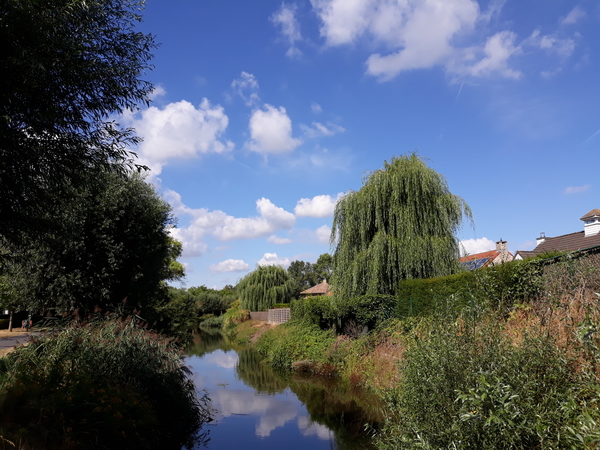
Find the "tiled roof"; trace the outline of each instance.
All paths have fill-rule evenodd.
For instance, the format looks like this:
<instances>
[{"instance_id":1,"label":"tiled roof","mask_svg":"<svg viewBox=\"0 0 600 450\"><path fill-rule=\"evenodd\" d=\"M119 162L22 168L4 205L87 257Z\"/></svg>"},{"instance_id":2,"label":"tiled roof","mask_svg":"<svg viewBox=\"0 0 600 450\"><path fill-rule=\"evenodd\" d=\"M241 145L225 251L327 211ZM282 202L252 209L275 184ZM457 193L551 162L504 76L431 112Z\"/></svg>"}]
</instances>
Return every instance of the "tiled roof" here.
<instances>
[{"instance_id":1,"label":"tiled roof","mask_svg":"<svg viewBox=\"0 0 600 450\"><path fill-rule=\"evenodd\" d=\"M496 258L501 253L497 250L493 250L491 251L483 252L481 253L464 256L460 258L460 263L486 258L492 258L489 260L492 260Z\"/></svg>"},{"instance_id":2,"label":"tiled roof","mask_svg":"<svg viewBox=\"0 0 600 450\"><path fill-rule=\"evenodd\" d=\"M300 295L324 295L328 293L331 289L331 287L327 282L325 279L324 281L300 293Z\"/></svg>"},{"instance_id":3,"label":"tiled roof","mask_svg":"<svg viewBox=\"0 0 600 450\"><path fill-rule=\"evenodd\" d=\"M577 232L555 237L547 237L545 241L539 245L534 250L535 253L543 253L551 251L572 251L584 249L600 245L600 233L592 236L585 237L584 231Z\"/></svg>"},{"instance_id":4,"label":"tiled roof","mask_svg":"<svg viewBox=\"0 0 600 450\"><path fill-rule=\"evenodd\" d=\"M535 251L525 251L521 250L516 252L515 259L517 255L519 255L524 259L525 259L537 256L537 252Z\"/></svg>"},{"instance_id":5,"label":"tiled roof","mask_svg":"<svg viewBox=\"0 0 600 450\"><path fill-rule=\"evenodd\" d=\"M600 209L593 209L593 210L583 216L582 216L580 220L586 220L586 219L595 217L600 216Z\"/></svg>"}]
</instances>

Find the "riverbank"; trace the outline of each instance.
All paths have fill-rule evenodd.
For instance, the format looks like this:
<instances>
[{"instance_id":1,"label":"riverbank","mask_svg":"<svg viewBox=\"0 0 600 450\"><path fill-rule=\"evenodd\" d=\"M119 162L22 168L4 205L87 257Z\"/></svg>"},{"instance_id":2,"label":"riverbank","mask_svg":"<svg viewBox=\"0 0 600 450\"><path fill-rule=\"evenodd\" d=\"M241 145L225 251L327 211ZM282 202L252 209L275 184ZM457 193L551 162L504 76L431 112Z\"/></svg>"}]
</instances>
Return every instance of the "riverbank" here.
<instances>
[{"instance_id":1,"label":"riverbank","mask_svg":"<svg viewBox=\"0 0 600 450\"><path fill-rule=\"evenodd\" d=\"M515 305L507 314L474 305L457 311L450 308L422 318L386 319L366 333L361 323L346 327L341 333L319 327L322 318L316 313L258 333L263 327L251 322L238 323L228 331L252 345L271 366L285 370L334 376L375 392L386 402L388 419L377 440L379 448L413 448L417 445L426 448L594 448L600 440L600 341L596 333L600 328L600 312L597 294L579 291L559 299L534 301Z\"/></svg>"}]
</instances>

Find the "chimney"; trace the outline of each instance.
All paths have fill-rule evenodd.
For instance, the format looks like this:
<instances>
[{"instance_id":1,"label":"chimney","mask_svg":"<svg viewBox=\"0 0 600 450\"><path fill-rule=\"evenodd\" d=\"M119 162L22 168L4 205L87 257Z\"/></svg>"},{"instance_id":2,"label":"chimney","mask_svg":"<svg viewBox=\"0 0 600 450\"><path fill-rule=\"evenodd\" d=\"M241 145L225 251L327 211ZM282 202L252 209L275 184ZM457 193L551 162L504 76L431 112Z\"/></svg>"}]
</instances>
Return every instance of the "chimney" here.
<instances>
[{"instance_id":1,"label":"chimney","mask_svg":"<svg viewBox=\"0 0 600 450\"><path fill-rule=\"evenodd\" d=\"M536 238L537 244L537 246L541 245L546 239L545 232L541 232L540 235L540 237Z\"/></svg>"},{"instance_id":2,"label":"chimney","mask_svg":"<svg viewBox=\"0 0 600 450\"><path fill-rule=\"evenodd\" d=\"M584 237L588 237L597 235L600 231L600 210L594 209L587 214L583 216L580 220L584 221Z\"/></svg>"},{"instance_id":3,"label":"chimney","mask_svg":"<svg viewBox=\"0 0 600 450\"><path fill-rule=\"evenodd\" d=\"M503 241L501 238L500 240L496 242L496 250L502 253L504 253L508 252L507 243L507 241Z\"/></svg>"}]
</instances>

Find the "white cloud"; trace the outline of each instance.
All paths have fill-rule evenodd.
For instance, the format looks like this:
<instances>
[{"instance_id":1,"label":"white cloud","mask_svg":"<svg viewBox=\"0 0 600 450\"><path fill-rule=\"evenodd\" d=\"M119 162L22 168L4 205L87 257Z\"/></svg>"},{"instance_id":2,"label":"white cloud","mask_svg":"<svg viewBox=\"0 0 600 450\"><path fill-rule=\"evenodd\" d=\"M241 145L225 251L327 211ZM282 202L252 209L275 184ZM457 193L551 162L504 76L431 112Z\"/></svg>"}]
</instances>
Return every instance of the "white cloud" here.
<instances>
[{"instance_id":1,"label":"white cloud","mask_svg":"<svg viewBox=\"0 0 600 450\"><path fill-rule=\"evenodd\" d=\"M260 266L277 265L286 268L291 264L292 260L288 257L280 257L275 253L265 253L261 259L256 263Z\"/></svg>"},{"instance_id":2,"label":"white cloud","mask_svg":"<svg viewBox=\"0 0 600 450\"><path fill-rule=\"evenodd\" d=\"M332 216L334 211L335 205L340 198L345 194L340 193L335 197L328 195L320 195L316 196L311 199L307 198L303 198L299 200L294 210L296 217L313 217L320 218Z\"/></svg>"},{"instance_id":3,"label":"white cloud","mask_svg":"<svg viewBox=\"0 0 600 450\"><path fill-rule=\"evenodd\" d=\"M344 132L346 130L344 128L338 125L334 124L328 122L326 126L318 122L313 121L311 127L304 124L300 124L300 128L303 130L304 134L307 138L315 138L332 136L338 133Z\"/></svg>"},{"instance_id":4,"label":"white cloud","mask_svg":"<svg viewBox=\"0 0 600 450\"><path fill-rule=\"evenodd\" d=\"M508 67L508 60L512 55L521 51L520 46L515 46L514 42L516 38L516 34L509 31L502 31L488 38L483 49L484 56L475 63L470 65L464 62L450 65L448 69L452 72L478 77L488 76L494 73L498 73L507 78L517 79L521 77L522 73ZM475 59L476 57L472 52L474 50L465 51L466 59Z\"/></svg>"},{"instance_id":5,"label":"white cloud","mask_svg":"<svg viewBox=\"0 0 600 450\"><path fill-rule=\"evenodd\" d=\"M565 189L565 194L573 194L585 192L589 190L591 186L592 185L586 184L588 185L578 186L570 186Z\"/></svg>"},{"instance_id":6,"label":"white cloud","mask_svg":"<svg viewBox=\"0 0 600 450\"><path fill-rule=\"evenodd\" d=\"M280 27L283 35L288 42L290 46L286 54L290 58L296 57L302 54L300 50L296 46L296 42L303 40L302 39L300 29L300 25L295 17L296 9L296 5L291 5L289 6L284 3L282 3L281 7L269 18L275 25Z\"/></svg>"},{"instance_id":7,"label":"white cloud","mask_svg":"<svg viewBox=\"0 0 600 450\"><path fill-rule=\"evenodd\" d=\"M208 247L205 241L205 236L211 236L216 239L222 241L240 240L258 238L270 235L280 230L293 228L296 220L294 215L275 205L268 199L262 198L256 201L258 216L246 218L238 218L231 216L220 210L210 211L205 208L192 209L184 205L179 194L170 190L165 193L165 197L173 207L174 212L178 215L186 215L191 217L191 223L186 227L174 229L171 233L174 237L183 243L183 257L198 256L208 251Z\"/></svg>"},{"instance_id":8,"label":"white cloud","mask_svg":"<svg viewBox=\"0 0 600 450\"><path fill-rule=\"evenodd\" d=\"M258 82L253 74L242 71L239 79L235 79L231 84L231 87L234 92L242 98L247 106L254 106L261 100L258 94L259 86Z\"/></svg>"},{"instance_id":9,"label":"white cloud","mask_svg":"<svg viewBox=\"0 0 600 450\"><path fill-rule=\"evenodd\" d=\"M318 241L323 244L329 244L330 242L331 231L331 227L327 225L323 225L316 230L315 233L316 236Z\"/></svg>"},{"instance_id":10,"label":"white cloud","mask_svg":"<svg viewBox=\"0 0 600 450\"><path fill-rule=\"evenodd\" d=\"M250 266L242 260L230 259L215 264L212 264L209 269L214 272L241 272L249 270Z\"/></svg>"},{"instance_id":11,"label":"white cloud","mask_svg":"<svg viewBox=\"0 0 600 450\"><path fill-rule=\"evenodd\" d=\"M524 41L524 44L531 45L566 58L572 54L575 48L575 40L568 38L561 38L551 35L540 35L540 30L536 29L529 38Z\"/></svg>"},{"instance_id":12,"label":"white cloud","mask_svg":"<svg viewBox=\"0 0 600 450\"><path fill-rule=\"evenodd\" d=\"M334 433L330 429L325 426L312 421L309 416L300 416L297 420L297 426L304 436L308 436L315 435L320 439L325 440L330 440L334 439Z\"/></svg>"},{"instance_id":13,"label":"white cloud","mask_svg":"<svg viewBox=\"0 0 600 450\"><path fill-rule=\"evenodd\" d=\"M251 139L246 145L251 150L265 155L285 153L292 151L303 142L301 140L292 137L292 125L291 120L283 107L276 108L266 103L263 108L255 110L251 116L249 126Z\"/></svg>"},{"instance_id":14,"label":"white cloud","mask_svg":"<svg viewBox=\"0 0 600 450\"><path fill-rule=\"evenodd\" d=\"M481 12L478 3L473 0L310 0L321 22L320 32L329 46L352 44L362 37L369 37L387 49L386 53L373 53L367 60L367 72L383 81L391 79L404 71L442 66L452 73L459 73L464 76L482 77L496 73L508 78L518 78L521 73L508 67L508 59L520 49L514 45L515 34L509 31L502 31L488 38L484 46L458 47L457 42L471 36L478 25L485 26L503 7L505 0L491 1L486 12Z\"/></svg>"},{"instance_id":15,"label":"white cloud","mask_svg":"<svg viewBox=\"0 0 600 450\"><path fill-rule=\"evenodd\" d=\"M276 245L287 244L292 242L292 240L288 238L281 238L276 235L270 235L267 240L268 242L276 244Z\"/></svg>"},{"instance_id":16,"label":"white cloud","mask_svg":"<svg viewBox=\"0 0 600 450\"><path fill-rule=\"evenodd\" d=\"M312 103L311 104L311 109L313 113L317 114L322 113L322 108L318 103L314 102Z\"/></svg>"},{"instance_id":17,"label":"white cloud","mask_svg":"<svg viewBox=\"0 0 600 450\"><path fill-rule=\"evenodd\" d=\"M565 25L570 24L574 24L577 22L586 15L585 11L580 7L579 6L575 6L569 13L566 17L561 20L561 24Z\"/></svg>"},{"instance_id":18,"label":"white cloud","mask_svg":"<svg viewBox=\"0 0 600 450\"><path fill-rule=\"evenodd\" d=\"M213 107L205 97L198 108L184 100L175 103L171 103L162 108L152 106L147 109L137 113L127 113L122 117L125 124L136 129L138 135L142 136L144 140L140 143L135 151L138 155L140 163L146 165L152 169L153 175L159 175L169 160L195 158L202 154L213 153L226 153L234 148L233 142L220 140L228 125L228 119L222 107L218 105Z\"/></svg>"},{"instance_id":19,"label":"white cloud","mask_svg":"<svg viewBox=\"0 0 600 450\"><path fill-rule=\"evenodd\" d=\"M487 238L483 237L478 239L470 239L461 241L460 244L461 255L471 255L496 249L495 242Z\"/></svg>"},{"instance_id":20,"label":"white cloud","mask_svg":"<svg viewBox=\"0 0 600 450\"><path fill-rule=\"evenodd\" d=\"M152 101L161 96L162 96L166 95L166 91L163 87L163 86L159 84L160 85L156 85L150 94L149 97Z\"/></svg>"}]
</instances>

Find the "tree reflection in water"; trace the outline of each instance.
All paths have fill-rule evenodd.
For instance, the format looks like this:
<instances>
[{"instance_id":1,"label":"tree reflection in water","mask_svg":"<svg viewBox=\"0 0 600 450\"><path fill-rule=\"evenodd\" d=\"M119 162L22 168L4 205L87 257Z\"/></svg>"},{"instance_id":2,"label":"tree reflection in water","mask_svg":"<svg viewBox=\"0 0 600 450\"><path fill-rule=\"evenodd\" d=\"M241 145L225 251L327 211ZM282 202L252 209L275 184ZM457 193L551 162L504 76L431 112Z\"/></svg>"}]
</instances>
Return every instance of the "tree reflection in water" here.
<instances>
[{"instance_id":1,"label":"tree reflection in water","mask_svg":"<svg viewBox=\"0 0 600 450\"><path fill-rule=\"evenodd\" d=\"M367 423L376 429L382 420L380 408L381 404L378 398L361 390L351 388L350 386L335 379L275 372L268 364L262 363L260 355L254 350L233 345L218 332L209 333L201 332L194 346L188 349L187 354L204 355L218 349L226 351L235 350L238 356L238 361L235 367L236 378L255 390L258 395L273 395L285 393L287 388L294 393L303 404L310 415L310 419L298 417L298 424L303 427L305 435L316 434L322 439L332 438L336 449L357 449L372 448L369 435L364 428Z\"/></svg>"}]
</instances>

